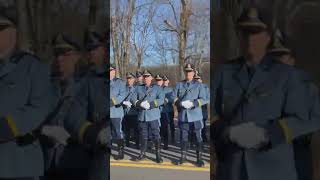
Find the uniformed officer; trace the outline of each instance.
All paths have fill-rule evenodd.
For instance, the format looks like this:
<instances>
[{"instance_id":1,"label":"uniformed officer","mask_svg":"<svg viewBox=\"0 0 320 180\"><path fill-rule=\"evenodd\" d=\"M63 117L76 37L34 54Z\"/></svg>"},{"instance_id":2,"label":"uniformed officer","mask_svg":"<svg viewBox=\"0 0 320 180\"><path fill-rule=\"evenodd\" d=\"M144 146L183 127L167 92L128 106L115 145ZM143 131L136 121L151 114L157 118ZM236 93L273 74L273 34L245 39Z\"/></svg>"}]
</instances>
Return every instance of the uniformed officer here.
<instances>
[{"instance_id":1,"label":"uniformed officer","mask_svg":"<svg viewBox=\"0 0 320 180\"><path fill-rule=\"evenodd\" d=\"M81 164L78 162L73 162L70 160L67 162L61 162L62 157L66 157L71 158L69 153L63 153L64 150L70 148L70 146L65 147L68 143L58 144L52 141L52 137L45 131L57 131L56 128L64 128L73 134L77 134L72 132L81 129L80 123L78 128L73 129L73 124L76 124L76 121L82 117L85 117L85 111L81 107L82 102L75 100L75 97L79 95L81 88L81 84L79 76L76 79L76 65L80 58L80 47L66 36L62 34L58 34L54 40L54 52L55 58L52 64L51 73L51 82L53 90L55 94L55 107L49 114L44 125L42 135L42 140L41 142L43 146L46 168L46 172L45 179L65 178L69 176L66 167L70 166L79 169L86 169L86 167L77 166L73 166L72 163ZM69 113L71 110L78 113L76 114ZM64 133L66 137L67 138L72 135ZM81 145L78 149L84 149ZM70 174L77 174L74 172L70 172Z\"/></svg>"},{"instance_id":2,"label":"uniformed officer","mask_svg":"<svg viewBox=\"0 0 320 180\"><path fill-rule=\"evenodd\" d=\"M136 85L142 85L143 83L143 79L142 72L138 70L137 72L136 70Z\"/></svg>"},{"instance_id":3,"label":"uniformed officer","mask_svg":"<svg viewBox=\"0 0 320 180\"><path fill-rule=\"evenodd\" d=\"M174 116L173 109L173 100L172 98L173 88L169 86L170 81L168 77L165 75L161 78L163 78L163 83L165 95L165 101L163 110L168 113L168 119L170 127L170 132L172 145L173 144L175 143L175 125L173 120Z\"/></svg>"},{"instance_id":4,"label":"uniformed officer","mask_svg":"<svg viewBox=\"0 0 320 180\"><path fill-rule=\"evenodd\" d=\"M192 64L186 64L185 69L186 79L182 81L177 83L176 87L173 92L173 96L174 102L178 110L178 123L181 135L180 134L181 152L181 157L179 163L180 164L186 163L187 157L188 139L190 131L193 129L196 135L197 147L196 146L197 160L196 165L200 167L205 165L202 159L202 149L203 141L201 136L201 132L203 128L203 124L202 120L203 118L201 106L206 104L206 95L205 90L201 84L193 79L195 72L195 70Z\"/></svg>"},{"instance_id":5,"label":"uniformed officer","mask_svg":"<svg viewBox=\"0 0 320 180\"><path fill-rule=\"evenodd\" d=\"M85 41L84 43L89 54L89 65L90 63L89 71L87 76L88 92L88 104L87 109L88 113L87 116L89 121L101 127L106 127L106 133L105 135L107 139L108 145L107 147L99 148L95 148L93 152L93 156L90 167L89 172L89 180L104 180L110 178L109 168L110 170L110 163L109 163L111 151L111 134L109 112L109 102L105 101L109 95L109 80L106 74L108 73L107 60L107 41L105 36L101 33L99 33L94 30L90 30L86 32Z\"/></svg>"},{"instance_id":6,"label":"uniformed officer","mask_svg":"<svg viewBox=\"0 0 320 180\"><path fill-rule=\"evenodd\" d=\"M313 131L309 131L311 132L304 135L293 140L293 145L296 165L298 180L311 180L313 175L312 158L312 154L310 144ZM309 109L310 107L310 120L313 124L309 123L313 128L315 130L319 129L319 98L319 90L317 86L314 82L312 78L305 72L301 70L297 69L306 85L307 91L310 95L308 101L310 104ZM271 44L268 49L268 53L280 62L291 66L295 66L295 60L290 49L285 46L285 40L280 30L277 30L274 36L273 35L273 40Z\"/></svg>"},{"instance_id":7,"label":"uniformed officer","mask_svg":"<svg viewBox=\"0 0 320 180\"><path fill-rule=\"evenodd\" d=\"M110 111L111 125L112 133L112 137L117 143L119 150L117 159L123 159L124 157L124 140L122 128L122 122L124 114L124 111L122 106L122 102L125 100L126 96L126 86L124 81L119 78L115 77L116 70L114 66L112 64L110 67L110 106L111 104Z\"/></svg>"},{"instance_id":8,"label":"uniformed officer","mask_svg":"<svg viewBox=\"0 0 320 180\"><path fill-rule=\"evenodd\" d=\"M218 160L216 174L218 180L232 180L236 179L243 180L253 179L266 180L272 179L277 180L285 179L292 180L297 179L293 150L291 143L293 139L305 133L305 129L300 125L308 124L308 116L305 87L295 68L276 62L271 56L266 55L268 46L271 38L270 36L271 30L267 20L261 15L255 7L244 10L238 21L238 28L241 48L243 52L243 56L234 60L217 67L213 81L214 90L212 88L214 108L212 113L218 119L213 125L213 139L215 146Z\"/></svg>"},{"instance_id":9,"label":"uniformed officer","mask_svg":"<svg viewBox=\"0 0 320 180\"><path fill-rule=\"evenodd\" d=\"M127 84L126 88L127 94L125 99L123 103L125 110L125 115L124 119L125 123L124 125L125 133L126 143L129 147L130 141L129 143L131 135L130 134L130 130L133 129L134 131L134 136L136 148L139 149L139 138L138 120L137 109L133 106L132 105L131 100L135 90L135 88L134 84L136 79L135 80L135 75L131 73L127 73L126 77L127 79Z\"/></svg>"},{"instance_id":10,"label":"uniformed officer","mask_svg":"<svg viewBox=\"0 0 320 180\"><path fill-rule=\"evenodd\" d=\"M194 77L194 79L198 81L198 82L202 84L206 92L206 99L207 103L206 104L202 106L203 120L204 127L202 131L202 137L204 142L208 142L207 136L207 132L206 123L208 119L208 105L210 101L210 91L208 85L204 84L202 81L201 75L197 72Z\"/></svg>"},{"instance_id":11,"label":"uniformed officer","mask_svg":"<svg viewBox=\"0 0 320 180\"><path fill-rule=\"evenodd\" d=\"M16 49L17 41L17 29L15 15L11 16L7 9L2 9L0 13L0 92L0 145L0 179L18 179L22 178L26 180L34 180L43 175L44 167L42 151L38 140L33 141L29 141L29 134L43 122L50 109L50 98L49 69L47 65L41 63L38 58L28 53Z\"/></svg>"},{"instance_id":12,"label":"uniformed officer","mask_svg":"<svg viewBox=\"0 0 320 180\"><path fill-rule=\"evenodd\" d=\"M161 126L160 131L161 139L164 145L163 149L167 150L168 148L168 115L164 107L167 102L165 97L165 101L163 105L161 106L160 107L161 115L160 122ZM161 75L157 74L154 79L156 80L156 84L161 87L161 89L165 95L165 88L167 88L163 86L163 79Z\"/></svg>"},{"instance_id":13,"label":"uniformed officer","mask_svg":"<svg viewBox=\"0 0 320 180\"><path fill-rule=\"evenodd\" d=\"M54 49L55 59L52 66L52 87L55 94L55 106L48 116L47 116L45 124L41 127L40 131L45 158L46 168L46 174L44 178L48 180L55 179L88 179L91 157L84 145L91 145L100 140L98 136L103 139L104 132L99 131L104 128L97 128L90 122L86 120L87 116L87 98L85 98L87 93L87 85L83 78L86 72L79 72L80 46L67 36L59 33L54 40ZM87 141L87 137L92 140Z\"/></svg>"},{"instance_id":14,"label":"uniformed officer","mask_svg":"<svg viewBox=\"0 0 320 180\"><path fill-rule=\"evenodd\" d=\"M161 89L158 85L152 84L152 79L153 79L152 75L149 71L145 70L143 74L144 84L136 87L134 95L132 99L132 104L136 107L138 111L138 115L140 135L140 141L141 145L140 147L141 151L138 160L142 160L146 158L146 154L148 137L148 127L150 127L153 142L154 142L156 150L156 163L162 163L163 161L161 157L160 140L160 111L159 107L163 105L164 101L164 94Z\"/></svg>"}]
</instances>

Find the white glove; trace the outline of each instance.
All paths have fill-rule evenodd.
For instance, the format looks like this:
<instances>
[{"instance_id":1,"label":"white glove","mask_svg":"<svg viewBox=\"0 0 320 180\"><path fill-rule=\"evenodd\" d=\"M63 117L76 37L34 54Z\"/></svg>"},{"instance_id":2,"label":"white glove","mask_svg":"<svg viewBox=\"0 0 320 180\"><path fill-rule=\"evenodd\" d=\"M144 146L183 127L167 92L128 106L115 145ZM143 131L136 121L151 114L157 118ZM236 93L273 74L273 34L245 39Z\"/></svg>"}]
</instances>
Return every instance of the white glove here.
<instances>
[{"instance_id":1,"label":"white glove","mask_svg":"<svg viewBox=\"0 0 320 180\"><path fill-rule=\"evenodd\" d=\"M63 145L67 145L67 141L70 137L70 135L63 127L57 126L51 126L47 125L49 126L43 126L43 128L41 130L41 134L42 134L51 138L57 142L58 143Z\"/></svg>"},{"instance_id":2,"label":"white glove","mask_svg":"<svg viewBox=\"0 0 320 180\"><path fill-rule=\"evenodd\" d=\"M128 101L124 101L123 104L130 108L131 108L132 104L132 103Z\"/></svg>"},{"instance_id":3,"label":"white glove","mask_svg":"<svg viewBox=\"0 0 320 180\"><path fill-rule=\"evenodd\" d=\"M166 104L170 101L166 98L164 99L165 103Z\"/></svg>"},{"instance_id":4,"label":"white glove","mask_svg":"<svg viewBox=\"0 0 320 180\"><path fill-rule=\"evenodd\" d=\"M146 101L143 101L140 106L145 109L147 110L150 109L150 103Z\"/></svg>"},{"instance_id":5,"label":"white glove","mask_svg":"<svg viewBox=\"0 0 320 180\"><path fill-rule=\"evenodd\" d=\"M147 100L146 102L146 108L147 110L151 108L149 107L151 107L149 102Z\"/></svg>"},{"instance_id":6,"label":"white glove","mask_svg":"<svg viewBox=\"0 0 320 180\"><path fill-rule=\"evenodd\" d=\"M187 104L187 101L182 101L181 104L182 107L186 108Z\"/></svg>"},{"instance_id":7,"label":"white glove","mask_svg":"<svg viewBox=\"0 0 320 180\"><path fill-rule=\"evenodd\" d=\"M99 144L103 145L107 145L109 140L107 134L107 128L103 128L99 133L98 135L98 139L97 140Z\"/></svg>"},{"instance_id":8,"label":"white glove","mask_svg":"<svg viewBox=\"0 0 320 180\"><path fill-rule=\"evenodd\" d=\"M189 109L193 107L194 106L193 102L189 101L191 100L185 100L187 101L183 101L181 104L184 108Z\"/></svg>"},{"instance_id":9,"label":"white glove","mask_svg":"<svg viewBox=\"0 0 320 180\"><path fill-rule=\"evenodd\" d=\"M231 127L229 133L229 137L231 141L237 144L241 147L248 149L253 148L259 148L260 145L267 142L268 140L267 138L265 129L261 128L257 126L252 122L248 122L250 123L244 123L237 126Z\"/></svg>"}]
</instances>

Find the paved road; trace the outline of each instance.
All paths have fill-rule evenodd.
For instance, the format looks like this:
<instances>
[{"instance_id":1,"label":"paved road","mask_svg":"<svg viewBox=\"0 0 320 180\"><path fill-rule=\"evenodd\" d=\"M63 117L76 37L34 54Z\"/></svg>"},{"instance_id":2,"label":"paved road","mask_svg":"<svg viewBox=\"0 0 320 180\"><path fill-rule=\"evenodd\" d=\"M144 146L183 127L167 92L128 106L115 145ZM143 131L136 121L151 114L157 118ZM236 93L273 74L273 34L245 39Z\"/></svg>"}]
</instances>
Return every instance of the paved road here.
<instances>
[{"instance_id":1,"label":"paved road","mask_svg":"<svg viewBox=\"0 0 320 180\"><path fill-rule=\"evenodd\" d=\"M130 167L124 167L112 166L111 169L111 180L127 180L125 179L132 180L208 180L210 179L209 172L195 171L186 171L182 170L166 169L146 168Z\"/></svg>"},{"instance_id":2,"label":"paved road","mask_svg":"<svg viewBox=\"0 0 320 180\"><path fill-rule=\"evenodd\" d=\"M126 179L135 180L146 180L150 179L155 180L162 180L166 178L170 179L179 180L195 180L193 179L202 180L206 180L210 179L210 164L209 166L210 158L209 145L206 144L204 147L204 153L203 158L205 162L205 167L200 168L195 166L196 158L195 147L191 148L188 152L188 163L181 165L176 165L176 164L180 157L180 150L179 145L178 138L176 138L176 145L170 144L168 150L162 150L162 155L164 162L160 164L155 163L154 160L155 160L154 149L149 149L147 153L148 160L142 161L136 161L136 159L139 155L140 150L134 148L134 144L132 141L130 147L125 147L125 160L115 160L114 157L116 157L117 152L116 151L117 147L114 145L112 149L111 166L111 180L122 180ZM179 131L177 130L176 137L179 137Z\"/></svg>"}]
</instances>

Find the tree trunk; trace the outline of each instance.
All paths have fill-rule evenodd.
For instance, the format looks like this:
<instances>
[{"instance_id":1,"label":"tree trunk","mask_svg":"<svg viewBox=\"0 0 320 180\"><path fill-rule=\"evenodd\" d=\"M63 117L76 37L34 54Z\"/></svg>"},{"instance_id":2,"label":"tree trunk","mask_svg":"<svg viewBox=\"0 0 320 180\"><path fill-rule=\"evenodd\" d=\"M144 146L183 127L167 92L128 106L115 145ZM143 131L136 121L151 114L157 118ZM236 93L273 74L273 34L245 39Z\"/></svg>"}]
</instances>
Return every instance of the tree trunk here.
<instances>
[{"instance_id":1,"label":"tree trunk","mask_svg":"<svg viewBox=\"0 0 320 180\"><path fill-rule=\"evenodd\" d=\"M137 54L138 70L141 70L142 62L142 54L140 53Z\"/></svg>"},{"instance_id":2,"label":"tree trunk","mask_svg":"<svg viewBox=\"0 0 320 180\"><path fill-rule=\"evenodd\" d=\"M99 11L97 10L98 4L98 0L90 0L89 3L90 3L89 8L89 27L92 27L96 25L97 12Z\"/></svg>"},{"instance_id":3,"label":"tree trunk","mask_svg":"<svg viewBox=\"0 0 320 180\"><path fill-rule=\"evenodd\" d=\"M134 15L135 1L136 0L128 0L127 3L128 3L126 16L125 19L125 30L124 47L123 65L122 70L122 76L125 76L127 69L129 65L130 58L131 42L132 19Z\"/></svg>"},{"instance_id":4,"label":"tree trunk","mask_svg":"<svg viewBox=\"0 0 320 180\"><path fill-rule=\"evenodd\" d=\"M240 52L238 40L235 30L235 20L238 18L239 14L241 5L233 1L235 0L228 0L233 2L231 3L226 0L221 5L221 9L217 10L218 13L215 13L213 19L214 17L213 30L213 50L214 48L213 59L217 62L224 62L228 60L232 59L240 55Z\"/></svg>"},{"instance_id":5,"label":"tree trunk","mask_svg":"<svg viewBox=\"0 0 320 180\"><path fill-rule=\"evenodd\" d=\"M116 68L117 76L119 76L120 68L120 53L121 49L119 46L119 39L118 39L120 32L119 22L120 12L120 8L119 1L116 0L115 3L115 13L111 20L111 34L112 46L114 57L114 61Z\"/></svg>"},{"instance_id":6,"label":"tree trunk","mask_svg":"<svg viewBox=\"0 0 320 180\"><path fill-rule=\"evenodd\" d=\"M191 14L191 6L189 1L187 0L181 0L181 5L180 20L180 24L178 37L178 41L179 45L178 44L179 54L179 62L180 72L177 77L180 81L183 77L184 71L185 58L185 54L187 41L187 33L189 29L188 24L189 26L189 18Z\"/></svg>"},{"instance_id":7,"label":"tree trunk","mask_svg":"<svg viewBox=\"0 0 320 180\"><path fill-rule=\"evenodd\" d=\"M28 17L27 0L16 0L15 3L16 3L17 11L17 17L18 35L18 47L22 50L24 50L30 52L31 50L31 43L30 38Z\"/></svg>"}]
</instances>

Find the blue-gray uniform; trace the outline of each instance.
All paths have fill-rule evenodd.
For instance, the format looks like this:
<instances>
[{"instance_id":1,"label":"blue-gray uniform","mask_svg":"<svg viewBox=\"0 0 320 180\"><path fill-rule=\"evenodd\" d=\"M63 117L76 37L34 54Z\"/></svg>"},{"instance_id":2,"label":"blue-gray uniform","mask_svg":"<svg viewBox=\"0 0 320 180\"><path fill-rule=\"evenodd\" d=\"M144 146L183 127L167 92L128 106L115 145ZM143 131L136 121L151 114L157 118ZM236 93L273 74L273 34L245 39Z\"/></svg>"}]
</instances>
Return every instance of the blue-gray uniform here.
<instances>
[{"instance_id":1,"label":"blue-gray uniform","mask_svg":"<svg viewBox=\"0 0 320 180\"><path fill-rule=\"evenodd\" d=\"M208 105L210 102L210 90L207 84L202 83L202 84L204 87L206 94L206 104L202 106L203 119L203 123L204 127L202 131L202 137L204 141L207 141L207 137L206 133L207 131L205 130L207 130L206 126L206 122L208 119Z\"/></svg>"},{"instance_id":2,"label":"blue-gray uniform","mask_svg":"<svg viewBox=\"0 0 320 180\"><path fill-rule=\"evenodd\" d=\"M173 101L172 96L172 88L165 86L161 86L162 90L165 96L165 98L163 106L160 107L161 113L161 134L162 140L164 144L164 149L167 149L168 147L168 141L169 127L168 129L169 123L169 115L170 109L172 113L172 105ZM171 105L171 109L170 107Z\"/></svg>"},{"instance_id":3,"label":"blue-gray uniform","mask_svg":"<svg viewBox=\"0 0 320 180\"><path fill-rule=\"evenodd\" d=\"M167 112L168 116L168 118L170 129L171 140L173 144L175 141L175 127L173 119L174 118L173 107L173 100L175 99L172 99L173 88L168 86L164 88L165 97L165 101L163 111Z\"/></svg>"},{"instance_id":4,"label":"blue-gray uniform","mask_svg":"<svg viewBox=\"0 0 320 180\"><path fill-rule=\"evenodd\" d=\"M319 96L319 92L318 88L309 74L297 68L299 75L306 86L306 91L309 104L308 106L309 114L309 122L303 125L306 125L305 130L310 132L306 134L293 140L293 144L295 160L298 178L298 180L311 180L313 175L312 158L312 154L310 145L311 141L311 137L314 131L318 130L320 126L319 115L320 115ZM286 47L284 43L285 41L283 38L281 31L278 28L275 34L274 32L273 40L271 44L268 49L268 53L273 56L282 63L285 63L290 65L294 65L294 61L291 50Z\"/></svg>"},{"instance_id":5,"label":"blue-gray uniform","mask_svg":"<svg viewBox=\"0 0 320 180\"><path fill-rule=\"evenodd\" d=\"M135 91L135 86L129 86L127 83L126 88L126 93L127 93L126 97L124 101L128 101L131 102L132 97ZM130 107L125 107L124 112L125 110L125 115L137 115L137 111L134 107L128 108Z\"/></svg>"},{"instance_id":6,"label":"blue-gray uniform","mask_svg":"<svg viewBox=\"0 0 320 180\"><path fill-rule=\"evenodd\" d=\"M204 166L204 163L202 159L202 155L203 149L201 132L203 128L203 116L201 107L207 103L206 91L201 83L193 79L189 81L185 80L176 84L176 88L174 89L173 94L174 103L177 108L178 112L178 120L179 126L181 133L180 132L181 150L181 156L179 164L185 163L187 159L188 137L190 132L194 131L197 143L196 146L196 154L197 158L196 165L200 167ZM195 72L194 66L190 64L186 64L185 69L186 75L188 76Z\"/></svg>"},{"instance_id":7,"label":"blue-gray uniform","mask_svg":"<svg viewBox=\"0 0 320 180\"><path fill-rule=\"evenodd\" d=\"M36 178L44 174L44 167L42 151L38 140L29 142L27 137L33 130L37 129L44 120L51 107L50 98L51 94L49 72L49 67L41 63L38 58L24 52L18 51L14 51L11 56L4 60L0 68L0 103L1 118L0 123L0 178Z\"/></svg>"},{"instance_id":8,"label":"blue-gray uniform","mask_svg":"<svg viewBox=\"0 0 320 180\"><path fill-rule=\"evenodd\" d=\"M202 119L203 119L202 111L201 106L207 103L206 96L206 92L201 83L198 82L194 80L190 81L184 81L177 83L176 87L173 92L173 97L176 101L179 111L178 117L179 127L181 130L181 142L182 144L186 144L188 142L188 138L189 128L193 127L195 131L196 135L196 139L198 143L202 142L201 131L203 127ZM182 107L181 102L189 100L194 103L195 107L190 109L186 109Z\"/></svg>"},{"instance_id":9,"label":"blue-gray uniform","mask_svg":"<svg viewBox=\"0 0 320 180\"><path fill-rule=\"evenodd\" d=\"M135 92L133 96L132 97L132 101L137 108L138 114L138 119L140 126L140 132L143 140L147 140L148 136L147 135L147 127L151 127L152 134L152 138L155 140L159 140L160 139L159 130L160 108L159 108L164 102L164 95L161 89L162 88L157 85L151 85L148 87L145 85L139 85L141 86L136 86ZM139 105L140 100L142 103L142 99L143 101L147 101L151 104L149 105L151 106L149 110L142 109Z\"/></svg>"},{"instance_id":10,"label":"blue-gray uniform","mask_svg":"<svg viewBox=\"0 0 320 180\"><path fill-rule=\"evenodd\" d=\"M293 151L291 142L294 138L298 137L306 133L309 115L307 109L307 102L305 87L295 68L275 62L272 57L265 56L260 64L255 67L255 73L250 74L251 70L243 57L222 65L217 69L214 78L213 85L214 113L218 119L213 125L213 136L219 163L217 169L217 178L227 180L236 178L239 179L258 179L263 180L272 179L277 180L284 179L297 180ZM268 142L262 142L261 145L251 149L244 148L231 142L228 129L241 125L248 122L253 122L256 126L264 129L268 135Z\"/></svg>"},{"instance_id":11,"label":"blue-gray uniform","mask_svg":"<svg viewBox=\"0 0 320 180\"><path fill-rule=\"evenodd\" d=\"M89 180L103 180L110 179L110 170L109 172L110 164L110 155L111 151L110 147L111 143L111 136L109 108L109 104L106 100L110 94L109 93L109 80L106 75L108 71L106 61L107 63L107 59L102 59L103 63L99 66L98 63L92 65L88 74L88 96L88 120L95 123L101 128L106 127L107 131L107 147L99 148L95 148L93 155L93 159L90 166L89 173ZM102 48L106 49L106 38L104 38L104 34L100 34L92 29L86 33L85 38L85 44L87 52L96 52L95 50L98 48ZM97 57L92 57L89 61L94 62L101 59L94 59ZM105 52L98 51L100 54Z\"/></svg>"},{"instance_id":12,"label":"blue-gray uniform","mask_svg":"<svg viewBox=\"0 0 320 180\"><path fill-rule=\"evenodd\" d=\"M150 127L152 138L155 144L156 148L157 154L156 153L158 163L162 162L160 155L160 122L159 124L160 116L160 111L159 107L164 104L164 94L162 91L160 86L156 85L152 85L148 86L144 84L145 85L136 86L135 92L132 98L132 102L138 111L138 117L141 141L140 140L141 146L141 153L139 159L141 160L145 158L145 153L147 148L148 132L148 127ZM145 109L140 105L147 101L150 105L150 109ZM144 75L147 74L149 75L150 73L145 72Z\"/></svg>"},{"instance_id":13,"label":"blue-gray uniform","mask_svg":"<svg viewBox=\"0 0 320 180\"><path fill-rule=\"evenodd\" d=\"M110 111L111 124L112 132L112 138L116 140L120 140L123 139L122 124L122 120L124 115L124 111L122 106L121 104L125 98L126 96L126 89L125 82L119 78L115 78L110 81L110 106L111 104Z\"/></svg>"},{"instance_id":14,"label":"blue-gray uniform","mask_svg":"<svg viewBox=\"0 0 320 180\"><path fill-rule=\"evenodd\" d=\"M130 130L133 129L134 131L134 135L136 146L137 147L139 147L139 136L138 121L137 114L138 116L137 109L133 106L129 107L125 106L125 110L124 123L125 121L124 128L125 135L126 140L126 144L129 145L130 137ZM127 101L131 102L133 94L134 94L135 90L135 86L129 86L128 83L126 87L127 93L127 95L125 101Z\"/></svg>"},{"instance_id":15,"label":"blue-gray uniform","mask_svg":"<svg viewBox=\"0 0 320 180\"><path fill-rule=\"evenodd\" d=\"M87 171L89 167L90 155L82 144L85 132L85 130L92 124L86 120L86 115L87 99L81 97L87 97L87 85L85 80L80 77L75 77L64 81L52 78L52 87L55 94L55 106L46 119L46 125L60 126L65 128L71 135L71 139L67 145L58 145L51 141L49 138L43 137L41 142L43 147L47 173L47 178L58 177L71 177L81 172L81 176L88 176Z\"/></svg>"},{"instance_id":16,"label":"blue-gray uniform","mask_svg":"<svg viewBox=\"0 0 320 180\"><path fill-rule=\"evenodd\" d=\"M108 140L107 148L103 147L104 148L98 147L93 149L92 159L90 163L89 174L89 179L96 180L104 180L110 178L110 173L108 170L110 166L109 159L110 161L111 147L111 133L109 113L109 106L105 99L107 99L109 95L108 91L109 87L109 79L106 78L107 68L108 67L104 66L102 67L98 67L92 68L88 75L88 96L87 119L92 123L97 124L97 129L101 129L106 127L107 131L106 135Z\"/></svg>"},{"instance_id":17,"label":"blue-gray uniform","mask_svg":"<svg viewBox=\"0 0 320 180\"><path fill-rule=\"evenodd\" d=\"M294 152L298 177L298 180L311 180L313 175L312 158L312 153L310 145L313 132L319 130L320 126L320 120L319 122L320 114L320 107L319 90L310 75L305 72L301 70L298 70L302 79L306 86L307 95L309 104L308 108L309 112L309 116L310 120L308 124L306 123L305 131L307 131L305 135L297 138L293 141Z\"/></svg>"}]
</instances>

